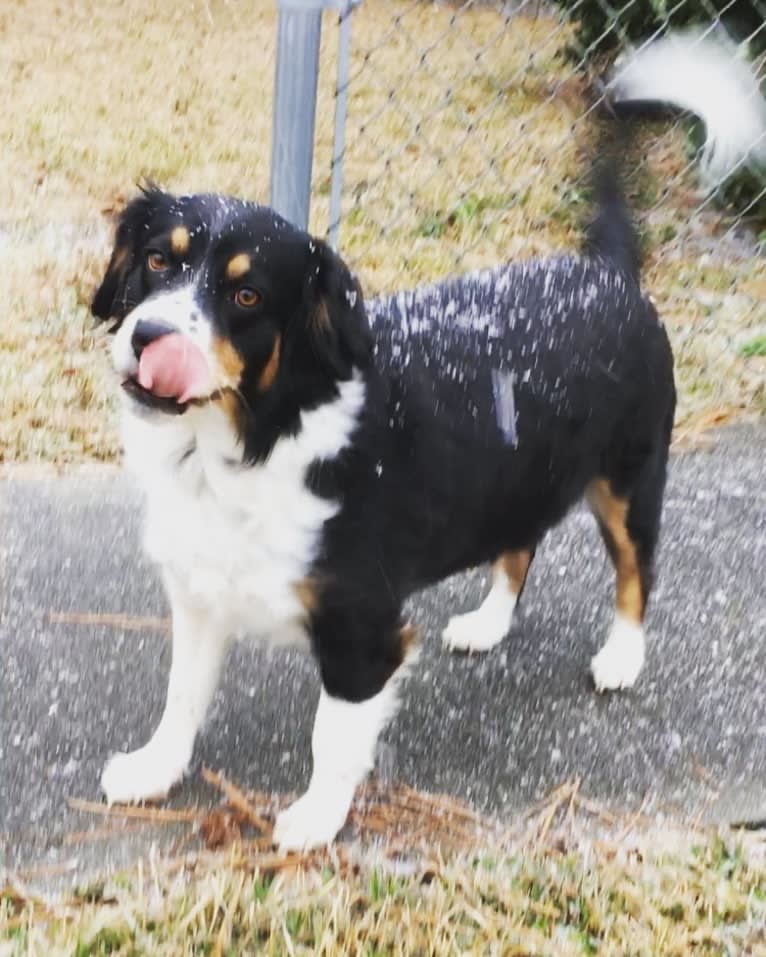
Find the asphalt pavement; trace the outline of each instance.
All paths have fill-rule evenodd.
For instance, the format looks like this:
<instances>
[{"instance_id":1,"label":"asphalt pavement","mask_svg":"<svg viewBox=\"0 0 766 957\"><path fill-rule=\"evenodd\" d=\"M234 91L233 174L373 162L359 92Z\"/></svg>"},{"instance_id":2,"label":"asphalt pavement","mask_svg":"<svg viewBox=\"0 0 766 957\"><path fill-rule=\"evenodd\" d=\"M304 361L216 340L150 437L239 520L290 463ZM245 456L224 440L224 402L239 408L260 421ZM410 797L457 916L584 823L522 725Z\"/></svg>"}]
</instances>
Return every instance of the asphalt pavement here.
<instances>
[{"instance_id":1,"label":"asphalt pavement","mask_svg":"<svg viewBox=\"0 0 766 957\"><path fill-rule=\"evenodd\" d=\"M648 618L648 660L635 690L602 696L594 692L587 665L606 636L612 609L613 574L589 513L577 509L539 549L511 634L485 657L454 657L441 649L440 633L451 613L472 608L488 584L486 568L454 578L412 600L412 616L423 638L423 655L403 690L401 710L381 741L378 770L385 778L465 798L478 808L509 816L562 781L579 775L583 793L617 807L696 815L715 822L766 818L766 484L764 477L766 426L758 424L720 430L711 449L673 455L656 583ZM95 868L120 866L178 837L173 827L143 827L107 841L98 837L105 820L68 806L68 797L99 801L98 775L112 750L135 748L147 740L162 711L170 648L160 620L168 614L157 573L140 555L140 499L125 475L109 469L66 477L4 479L0 491L0 863L29 875L64 874L76 880ZM310 732L320 684L312 660L294 651L267 651L244 643L233 648L219 692L195 753L194 773L172 797L169 806L214 805L220 795L199 777L202 764L219 770L244 787L281 794L306 787L310 770Z\"/></svg>"}]
</instances>

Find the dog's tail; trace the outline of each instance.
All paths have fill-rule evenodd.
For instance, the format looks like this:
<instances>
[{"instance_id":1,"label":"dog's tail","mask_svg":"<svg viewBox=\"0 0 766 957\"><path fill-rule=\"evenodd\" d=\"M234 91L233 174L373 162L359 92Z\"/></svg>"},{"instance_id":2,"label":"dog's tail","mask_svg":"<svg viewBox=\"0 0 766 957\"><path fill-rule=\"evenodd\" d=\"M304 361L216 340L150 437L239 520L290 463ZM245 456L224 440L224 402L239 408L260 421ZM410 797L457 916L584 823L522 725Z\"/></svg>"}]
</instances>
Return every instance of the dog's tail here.
<instances>
[{"instance_id":1,"label":"dog's tail","mask_svg":"<svg viewBox=\"0 0 766 957\"><path fill-rule=\"evenodd\" d=\"M766 167L766 101L760 91L758 77L737 46L721 28L694 29L669 33L618 60L607 90L614 105L662 104L687 111L697 116L705 124L706 138L700 157L703 185L714 190L742 165L751 164L757 167Z\"/></svg>"},{"instance_id":2,"label":"dog's tail","mask_svg":"<svg viewBox=\"0 0 766 957\"><path fill-rule=\"evenodd\" d=\"M625 199L620 171L620 156L627 147L630 137L629 129L623 121L613 118L605 124L592 177L593 217L585 228L584 253L612 263L629 276L638 282L641 265L639 237Z\"/></svg>"}]
</instances>

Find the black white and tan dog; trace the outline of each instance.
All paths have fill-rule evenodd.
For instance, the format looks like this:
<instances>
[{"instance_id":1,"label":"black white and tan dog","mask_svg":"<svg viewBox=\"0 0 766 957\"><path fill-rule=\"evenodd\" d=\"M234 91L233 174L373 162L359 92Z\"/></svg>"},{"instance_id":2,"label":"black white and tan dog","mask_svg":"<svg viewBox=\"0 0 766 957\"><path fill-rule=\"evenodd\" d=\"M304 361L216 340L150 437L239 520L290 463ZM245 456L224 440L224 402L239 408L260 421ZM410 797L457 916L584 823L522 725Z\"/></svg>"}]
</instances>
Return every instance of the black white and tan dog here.
<instances>
[{"instance_id":1,"label":"black white and tan dog","mask_svg":"<svg viewBox=\"0 0 766 957\"><path fill-rule=\"evenodd\" d=\"M146 549L162 571L173 617L172 662L164 714L150 742L135 752L112 756L101 782L110 803L161 798L182 778L218 680L228 640L241 636L303 643L315 655L323 683L312 736L313 771L308 791L277 818L274 841L287 849L329 843L343 825L356 787L373 765L376 739L395 709L397 686L413 652L413 634L401 616L407 596L461 569L492 562L492 587L479 609L450 619L443 642L454 651L487 651L507 635L537 544L584 497L595 516L616 573L616 608L607 639L591 664L595 685L600 690L632 687L644 663L644 612L650 594L675 400L671 350L654 308L640 287L636 237L608 163L597 180L595 212L582 255L507 265L366 303L356 280L337 253L262 206L216 195L179 196L150 188L128 205L118 226L113 254L92 306L97 318L114 320L113 360L125 390L123 432L126 461L146 495Z\"/></svg>"}]
</instances>

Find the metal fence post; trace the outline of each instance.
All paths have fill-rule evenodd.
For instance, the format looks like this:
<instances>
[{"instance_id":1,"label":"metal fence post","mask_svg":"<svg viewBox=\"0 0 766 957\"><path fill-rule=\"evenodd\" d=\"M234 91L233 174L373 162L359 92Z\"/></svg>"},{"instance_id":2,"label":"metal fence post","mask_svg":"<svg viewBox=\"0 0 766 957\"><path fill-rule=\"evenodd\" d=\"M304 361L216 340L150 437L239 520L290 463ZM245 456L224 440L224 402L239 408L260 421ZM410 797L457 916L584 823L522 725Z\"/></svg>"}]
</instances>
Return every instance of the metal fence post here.
<instances>
[{"instance_id":1,"label":"metal fence post","mask_svg":"<svg viewBox=\"0 0 766 957\"><path fill-rule=\"evenodd\" d=\"M322 0L278 0L279 10L273 116L271 183L271 206L294 225L304 229L308 226L312 161L321 28Z\"/></svg>"},{"instance_id":2,"label":"metal fence post","mask_svg":"<svg viewBox=\"0 0 766 957\"><path fill-rule=\"evenodd\" d=\"M311 181L322 12L325 8L341 9L341 45L339 51L339 78L347 73L349 36L347 24L352 6L362 0L277 0L279 11L274 95L271 174L271 204L275 210L299 228L306 229L309 222ZM333 188L341 189L333 166ZM345 82L343 92L343 122L345 122ZM338 118L336 109L336 146L338 134ZM333 160L335 165L337 149L334 149Z\"/></svg>"}]
</instances>

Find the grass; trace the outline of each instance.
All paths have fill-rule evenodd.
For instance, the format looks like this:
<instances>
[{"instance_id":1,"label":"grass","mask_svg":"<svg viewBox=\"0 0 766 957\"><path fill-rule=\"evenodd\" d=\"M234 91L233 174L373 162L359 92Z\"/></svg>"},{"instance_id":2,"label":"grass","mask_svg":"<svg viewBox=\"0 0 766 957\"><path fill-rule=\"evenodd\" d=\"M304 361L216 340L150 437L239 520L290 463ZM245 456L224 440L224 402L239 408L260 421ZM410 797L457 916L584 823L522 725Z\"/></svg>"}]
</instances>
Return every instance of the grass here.
<instances>
[{"instance_id":1,"label":"grass","mask_svg":"<svg viewBox=\"0 0 766 957\"><path fill-rule=\"evenodd\" d=\"M755 337L751 340L743 344L740 349L740 353L744 358L766 357L766 336L763 335Z\"/></svg>"},{"instance_id":2,"label":"grass","mask_svg":"<svg viewBox=\"0 0 766 957\"><path fill-rule=\"evenodd\" d=\"M409 791L407 808L417 811L428 839L417 841L412 830L397 844L391 839L401 800L388 809L389 835L367 833L358 841L307 855L280 855L267 848L268 841L243 840L238 833L224 850L192 852L178 858L153 855L130 872L95 881L65 897L46 898L15 882L0 888L0 954L57 957L228 955L404 955L584 955L757 955L766 953L766 872L763 841L745 833L704 831L692 826L649 826L637 815L622 819L583 799L574 783L561 787L504 833L491 821L462 836L459 847L443 819L466 820L465 808ZM367 818L380 817L385 807L379 803Z\"/></svg>"},{"instance_id":3,"label":"grass","mask_svg":"<svg viewBox=\"0 0 766 957\"><path fill-rule=\"evenodd\" d=\"M114 395L103 336L92 333L87 305L108 251L112 215L134 191L136 181L148 175L173 190L221 190L268 200L276 5L269 0L204 0L182 6L83 0L65 10L51 0L8 0L0 12L0 60L7 65L0 116L6 186L0 232L0 295L6 309L0 326L0 462L45 461L60 464L117 458ZM583 184L591 135L584 84L564 54L572 30L545 15L516 17L508 24L496 8L392 0L369 0L354 12L341 245L370 294L505 260L574 249L586 205ZM684 133L654 123L641 143L651 169L631 190L647 240L646 286L657 301L679 358L679 426L766 408L764 355L741 345L761 333L766 293L766 260L737 236L730 221L710 204L700 211ZM322 234L328 223L337 32L333 13L324 20L317 118L312 229Z\"/></svg>"}]
</instances>

